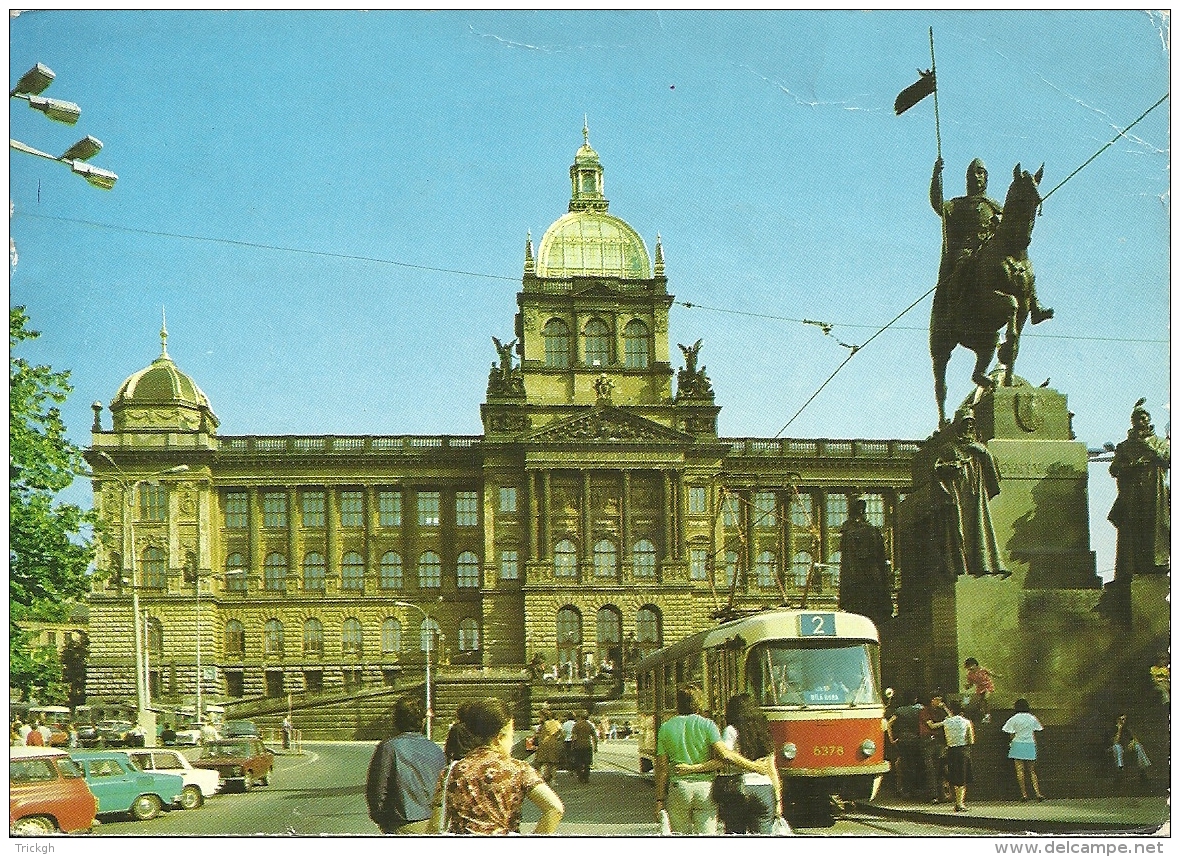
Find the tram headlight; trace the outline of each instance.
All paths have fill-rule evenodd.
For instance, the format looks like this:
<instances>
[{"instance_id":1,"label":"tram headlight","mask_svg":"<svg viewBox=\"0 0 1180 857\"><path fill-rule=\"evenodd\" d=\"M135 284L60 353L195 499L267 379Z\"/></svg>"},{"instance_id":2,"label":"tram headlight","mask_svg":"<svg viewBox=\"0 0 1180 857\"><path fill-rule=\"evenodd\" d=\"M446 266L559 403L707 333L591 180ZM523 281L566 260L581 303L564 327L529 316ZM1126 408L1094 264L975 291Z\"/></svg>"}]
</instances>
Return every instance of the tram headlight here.
<instances>
[{"instance_id":1,"label":"tram headlight","mask_svg":"<svg viewBox=\"0 0 1180 857\"><path fill-rule=\"evenodd\" d=\"M877 747L876 742L871 739L865 739L860 746L860 752L867 758L872 756L876 751Z\"/></svg>"},{"instance_id":2,"label":"tram headlight","mask_svg":"<svg viewBox=\"0 0 1180 857\"><path fill-rule=\"evenodd\" d=\"M783 758L789 761L795 759L797 754L797 746L792 742L787 742L782 746L781 751Z\"/></svg>"}]
</instances>

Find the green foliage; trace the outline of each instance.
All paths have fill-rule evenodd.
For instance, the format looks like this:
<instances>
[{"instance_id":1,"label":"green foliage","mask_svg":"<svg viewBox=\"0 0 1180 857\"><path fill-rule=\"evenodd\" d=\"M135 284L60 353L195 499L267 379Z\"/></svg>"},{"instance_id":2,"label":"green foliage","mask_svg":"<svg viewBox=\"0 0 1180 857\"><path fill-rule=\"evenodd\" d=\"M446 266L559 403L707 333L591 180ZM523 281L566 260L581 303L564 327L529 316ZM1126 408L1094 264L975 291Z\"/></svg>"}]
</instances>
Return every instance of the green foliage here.
<instances>
[{"instance_id":1,"label":"green foliage","mask_svg":"<svg viewBox=\"0 0 1180 857\"><path fill-rule=\"evenodd\" d=\"M27 700L34 697L41 704L64 703L67 698L67 691L62 679L62 665L55 647L47 646L31 648L26 634L17 627L14 621L10 621L10 655L9 676L10 688L19 691L21 698Z\"/></svg>"}]
</instances>

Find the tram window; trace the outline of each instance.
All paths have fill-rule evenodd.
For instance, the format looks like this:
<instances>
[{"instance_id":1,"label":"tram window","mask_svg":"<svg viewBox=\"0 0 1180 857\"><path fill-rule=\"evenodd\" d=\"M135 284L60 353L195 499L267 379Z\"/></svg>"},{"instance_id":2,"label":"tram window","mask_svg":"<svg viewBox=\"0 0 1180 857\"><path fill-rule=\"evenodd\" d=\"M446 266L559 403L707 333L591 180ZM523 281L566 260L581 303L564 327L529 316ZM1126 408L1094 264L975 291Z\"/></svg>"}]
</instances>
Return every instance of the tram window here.
<instances>
[{"instance_id":1,"label":"tram window","mask_svg":"<svg viewBox=\"0 0 1180 857\"><path fill-rule=\"evenodd\" d=\"M683 662L680 681L681 684L694 684L699 687L702 683L701 662L700 654L691 657L687 660Z\"/></svg>"},{"instance_id":2,"label":"tram window","mask_svg":"<svg viewBox=\"0 0 1180 857\"><path fill-rule=\"evenodd\" d=\"M676 692L677 684L674 673L674 664L665 664L663 668L664 669L663 690L663 709L674 712L676 710Z\"/></svg>"},{"instance_id":3,"label":"tram window","mask_svg":"<svg viewBox=\"0 0 1180 857\"><path fill-rule=\"evenodd\" d=\"M880 704L876 645L861 643L837 643L833 645L802 647L780 643L765 643L752 648L747 665L752 694L764 706L795 706Z\"/></svg>"}]
</instances>

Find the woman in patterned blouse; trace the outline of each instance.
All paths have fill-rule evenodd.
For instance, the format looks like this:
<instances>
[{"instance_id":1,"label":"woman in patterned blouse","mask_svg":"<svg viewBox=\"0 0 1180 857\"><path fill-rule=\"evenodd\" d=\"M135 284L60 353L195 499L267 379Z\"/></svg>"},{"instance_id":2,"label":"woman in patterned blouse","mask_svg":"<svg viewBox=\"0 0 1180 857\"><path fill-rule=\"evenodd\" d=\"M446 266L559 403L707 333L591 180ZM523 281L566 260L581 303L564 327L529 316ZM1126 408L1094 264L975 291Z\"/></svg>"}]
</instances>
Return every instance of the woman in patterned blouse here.
<instances>
[{"instance_id":1,"label":"woman in patterned blouse","mask_svg":"<svg viewBox=\"0 0 1180 857\"><path fill-rule=\"evenodd\" d=\"M441 826L450 833L489 835L519 833L523 800L527 796L542 812L533 832L539 834L553 833L564 814L563 804L556 794L527 762L512 758L513 723L503 702L494 697L463 704L459 709L455 726L463 744L475 747L461 759L441 775L435 796L436 830ZM444 810L443 789L445 784L445 820L441 817Z\"/></svg>"}]
</instances>

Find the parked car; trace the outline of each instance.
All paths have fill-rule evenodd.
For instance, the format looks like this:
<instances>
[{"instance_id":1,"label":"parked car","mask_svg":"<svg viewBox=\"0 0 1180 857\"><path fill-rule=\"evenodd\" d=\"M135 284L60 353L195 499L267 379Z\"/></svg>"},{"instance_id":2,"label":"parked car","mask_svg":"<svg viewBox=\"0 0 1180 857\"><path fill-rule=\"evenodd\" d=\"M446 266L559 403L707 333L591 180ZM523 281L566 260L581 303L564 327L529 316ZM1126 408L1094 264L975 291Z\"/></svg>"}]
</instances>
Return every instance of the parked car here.
<instances>
[{"instance_id":1,"label":"parked car","mask_svg":"<svg viewBox=\"0 0 1180 857\"><path fill-rule=\"evenodd\" d=\"M220 778L216 771L193 767L187 758L177 750L155 748L126 751L130 759L140 770L179 775L184 782L184 789L181 795L180 804L183 809L192 809L199 808L206 798L220 790Z\"/></svg>"},{"instance_id":2,"label":"parked car","mask_svg":"<svg viewBox=\"0 0 1180 857\"><path fill-rule=\"evenodd\" d=\"M246 720L232 720L226 722L223 726L220 733L222 738L253 737L260 737L259 730L254 722Z\"/></svg>"},{"instance_id":3,"label":"parked car","mask_svg":"<svg viewBox=\"0 0 1180 857\"><path fill-rule=\"evenodd\" d=\"M196 746L208 740L217 740L220 736L215 728L208 724L193 726L175 729L175 744L180 745Z\"/></svg>"},{"instance_id":4,"label":"parked car","mask_svg":"<svg viewBox=\"0 0 1180 857\"><path fill-rule=\"evenodd\" d=\"M270 784L275 754L266 748L259 738L245 737L219 740L206 743L200 756L194 763L195 767L211 769L218 772L223 786L231 783L240 784L245 791L249 791L256 783L264 785Z\"/></svg>"},{"instance_id":5,"label":"parked car","mask_svg":"<svg viewBox=\"0 0 1180 857\"><path fill-rule=\"evenodd\" d=\"M78 737L78 743L79 747L96 747L100 744L100 739L97 728L94 724L81 724L77 727Z\"/></svg>"},{"instance_id":6,"label":"parked car","mask_svg":"<svg viewBox=\"0 0 1180 857\"><path fill-rule=\"evenodd\" d=\"M97 732L100 745L108 748L144 746L144 737L141 731L131 722L122 720L104 720L97 723Z\"/></svg>"},{"instance_id":7,"label":"parked car","mask_svg":"<svg viewBox=\"0 0 1180 857\"><path fill-rule=\"evenodd\" d=\"M63 751L51 747L10 747L10 834L15 836L89 832L94 823L97 806L96 798L86 783L81 768Z\"/></svg>"},{"instance_id":8,"label":"parked car","mask_svg":"<svg viewBox=\"0 0 1180 857\"><path fill-rule=\"evenodd\" d=\"M71 756L82 768L87 783L97 799L99 815L128 812L137 820L146 820L159 815L162 808L180 804L184 787L183 779L178 775L142 771L133 764L126 753L102 751L75 751Z\"/></svg>"}]
</instances>

